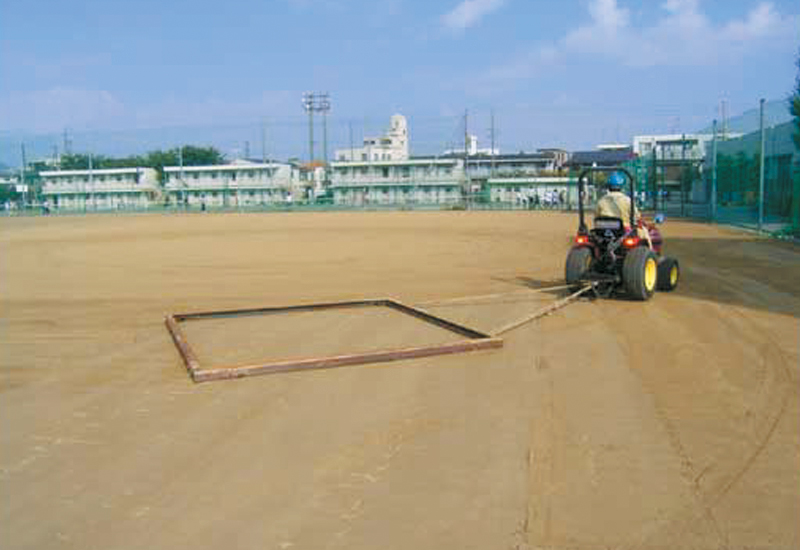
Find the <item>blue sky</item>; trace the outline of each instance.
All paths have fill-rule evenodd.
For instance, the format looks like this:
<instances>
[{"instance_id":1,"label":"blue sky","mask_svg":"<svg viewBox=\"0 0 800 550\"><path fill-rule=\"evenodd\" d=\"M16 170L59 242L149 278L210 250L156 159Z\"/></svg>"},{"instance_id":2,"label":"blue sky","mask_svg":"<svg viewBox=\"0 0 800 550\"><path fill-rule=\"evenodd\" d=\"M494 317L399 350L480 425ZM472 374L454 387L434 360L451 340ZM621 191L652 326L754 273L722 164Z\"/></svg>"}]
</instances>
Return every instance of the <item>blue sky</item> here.
<instances>
[{"instance_id":1,"label":"blue sky","mask_svg":"<svg viewBox=\"0 0 800 550\"><path fill-rule=\"evenodd\" d=\"M103 141L103 131L128 132L165 128L204 129L206 141L214 141L206 129L221 126L258 128L262 120L269 125L270 146L279 156L306 155L301 93L306 90L329 91L334 102L329 124L331 148L347 146L351 124L356 138L379 131L397 111L409 117L412 150L431 154L461 139L464 109L470 111L470 130L487 144L490 112L495 111L498 141L504 150L556 146L585 149L600 142L628 141L633 134L696 130L716 116L720 100L725 98L732 115L757 106L759 98L777 99L790 93L796 73L795 59L800 45L800 4L795 0L664 1L590 0L547 2L532 0L227 0L114 0L3 0L0 4L0 132L59 133L64 128Z\"/></svg>"}]
</instances>

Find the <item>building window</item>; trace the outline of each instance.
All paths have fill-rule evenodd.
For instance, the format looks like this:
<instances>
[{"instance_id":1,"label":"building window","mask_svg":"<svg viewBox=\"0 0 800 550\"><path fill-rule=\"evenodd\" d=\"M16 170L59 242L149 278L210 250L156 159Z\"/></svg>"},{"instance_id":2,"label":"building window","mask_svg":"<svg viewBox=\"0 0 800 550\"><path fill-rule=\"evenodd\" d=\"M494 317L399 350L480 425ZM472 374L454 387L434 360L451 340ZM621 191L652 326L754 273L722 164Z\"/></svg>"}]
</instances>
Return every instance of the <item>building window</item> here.
<instances>
[{"instance_id":1,"label":"building window","mask_svg":"<svg viewBox=\"0 0 800 550\"><path fill-rule=\"evenodd\" d=\"M384 178L388 178L389 176L389 169L388 167L384 167L383 169L382 167L382 177Z\"/></svg>"}]
</instances>

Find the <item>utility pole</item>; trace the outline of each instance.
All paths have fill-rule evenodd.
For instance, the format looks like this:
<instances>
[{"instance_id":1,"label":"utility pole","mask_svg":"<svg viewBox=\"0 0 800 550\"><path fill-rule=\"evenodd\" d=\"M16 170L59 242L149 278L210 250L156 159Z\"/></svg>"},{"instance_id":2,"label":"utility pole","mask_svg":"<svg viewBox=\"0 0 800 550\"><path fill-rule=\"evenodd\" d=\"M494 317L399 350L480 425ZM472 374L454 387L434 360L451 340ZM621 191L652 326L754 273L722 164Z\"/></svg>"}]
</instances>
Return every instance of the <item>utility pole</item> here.
<instances>
[{"instance_id":1,"label":"utility pole","mask_svg":"<svg viewBox=\"0 0 800 550\"><path fill-rule=\"evenodd\" d=\"M328 162L328 143L327 120L327 115L330 110L330 104L329 95L330 94L326 93L322 95L320 107L323 117L323 160L327 168Z\"/></svg>"},{"instance_id":2,"label":"utility pole","mask_svg":"<svg viewBox=\"0 0 800 550\"><path fill-rule=\"evenodd\" d=\"M263 119L261 126L261 135L262 157L262 163L266 164L267 162L266 134L266 119Z\"/></svg>"},{"instance_id":3,"label":"utility pole","mask_svg":"<svg viewBox=\"0 0 800 550\"><path fill-rule=\"evenodd\" d=\"M90 151L88 158L89 166L89 183L90 201L93 207L96 207L94 194L93 171L93 155Z\"/></svg>"},{"instance_id":4,"label":"utility pole","mask_svg":"<svg viewBox=\"0 0 800 550\"><path fill-rule=\"evenodd\" d=\"M64 154L68 154L67 155L71 154L71 141L68 134L68 130L66 127L63 131L63 148Z\"/></svg>"},{"instance_id":5,"label":"utility pole","mask_svg":"<svg viewBox=\"0 0 800 550\"><path fill-rule=\"evenodd\" d=\"M493 178L495 170L495 124L494 109L491 112L491 128L490 132L491 140L491 157L490 176Z\"/></svg>"},{"instance_id":6,"label":"utility pole","mask_svg":"<svg viewBox=\"0 0 800 550\"><path fill-rule=\"evenodd\" d=\"M716 118L713 122L712 160L712 176L711 199L711 220L716 222L717 196L717 121Z\"/></svg>"},{"instance_id":7,"label":"utility pole","mask_svg":"<svg viewBox=\"0 0 800 550\"><path fill-rule=\"evenodd\" d=\"M330 110L331 105L329 93L304 92L302 101L303 106L309 116L309 162L314 162L314 131L313 116L314 112L319 112L323 113L323 146L324 150L323 154L323 158L327 164L327 114Z\"/></svg>"},{"instance_id":8,"label":"utility pole","mask_svg":"<svg viewBox=\"0 0 800 550\"><path fill-rule=\"evenodd\" d=\"M185 202L186 198L185 193L186 193L185 188L186 186L184 178L183 150L183 146L178 147L179 174L180 186L180 199L182 206Z\"/></svg>"},{"instance_id":9,"label":"utility pole","mask_svg":"<svg viewBox=\"0 0 800 550\"><path fill-rule=\"evenodd\" d=\"M765 184L765 137L764 114L765 100L763 97L760 101L760 150L759 183L759 195L758 218L758 230L761 231L763 227L764 219L764 206Z\"/></svg>"},{"instance_id":10,"label":"utility pole","mask_svg":"<svg viewBox=\"0 0 800 550\"><path fill-rule=\"evenodd\" d=\"M26 205L29 201L29 193L26 182L26 170L27 166L26 157L26 152L24 143L21 143L22 170L21 173L21 183L23 191L23 201Z\"/></svg>"},{"instance_id":11,"label":"utility pole","mask_svg":"<svg viewBox=\"0 0 800 550\"><path fill-rule=\"evenodd\" d=\"M468 110L465 108L464 119L465 140L464 165L464 169L466 193L466 203L468 208L470 200L470 192L471 194L470 183L468 166L469 156L469 143L468 120Z\"/></svg>"},{"instance_id":12,"label":"utility pole","mask_svg":"<svg viewBox=\"0 0 800 550\"><path fill-rule=\"evenodd\" d=\"M723 141L727 140L728 127L727 112L727 99L721 99L721 107L722 129L722 137Z\"/></svg>"},{"instance_id":13,"label":"utility pole","mask_svg":"<svg viewBox=\"0 0 800 550\"><path fill-rule=\"evenodd\" d=\"M353 162L355 161L354 155L353 132L352 121L348 122L349 137L350 157L350 161Z\"/></svg>"}]
</instances>

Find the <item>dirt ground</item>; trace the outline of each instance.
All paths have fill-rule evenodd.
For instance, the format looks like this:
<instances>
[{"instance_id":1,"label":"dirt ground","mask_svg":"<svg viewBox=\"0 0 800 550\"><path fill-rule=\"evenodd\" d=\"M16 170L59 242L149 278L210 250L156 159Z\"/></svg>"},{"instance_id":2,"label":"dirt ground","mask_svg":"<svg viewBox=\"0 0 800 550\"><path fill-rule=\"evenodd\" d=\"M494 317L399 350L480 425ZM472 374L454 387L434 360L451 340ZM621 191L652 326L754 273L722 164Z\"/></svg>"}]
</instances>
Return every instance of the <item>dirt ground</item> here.
<instances>
[{"instance_id":1,"label":"dirt ground","mask_svg":"<svg viewBox=\"0 0 800 550\"><path fill-rule=\"evenodd\" d=\"M162 320L169 313L391 296L490 333L564 295L529 290L562 282L564 261L576 220L566 214L518 212L397 212L371 213L148 215L0 219L0 548L287 549L594 549L601 548L790 549L800 543L800 249L733 230L671 220L663 227L667 250L681 260L683 278L679 290L644 303L621 300L582 301L506 334L503 349L382 364L192 384ZM204 326L194 339L209 359L258 358L260 352L303 355L325 349L410 344L440 336L420 333L416 324L380 317L363 319L315 318L275 333L267 326L243 336L235 323ZM487 294L504 296L447 303L446 299Z\"/></svg>"}]
</instances>

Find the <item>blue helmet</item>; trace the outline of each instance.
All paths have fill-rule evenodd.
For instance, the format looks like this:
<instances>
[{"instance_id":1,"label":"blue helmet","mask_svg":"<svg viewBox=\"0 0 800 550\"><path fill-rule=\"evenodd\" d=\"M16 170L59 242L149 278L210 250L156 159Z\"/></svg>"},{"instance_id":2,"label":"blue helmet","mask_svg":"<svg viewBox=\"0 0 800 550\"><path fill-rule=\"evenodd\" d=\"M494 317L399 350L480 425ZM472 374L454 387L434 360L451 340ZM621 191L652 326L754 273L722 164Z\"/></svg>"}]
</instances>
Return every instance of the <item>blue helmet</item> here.
<instances>
[{"instance_id":1,"label":"blue helmet","mask_svg":"<svg viewBox=\"0 0 800 550\"><path fill-rule=\"evenodd\" d=\"M625 178L623 176L620 172L612 172L609 176L607 180L607 186L610 191L617 191L621 190L624 185Z\"/></svg>"}]
</instances>

